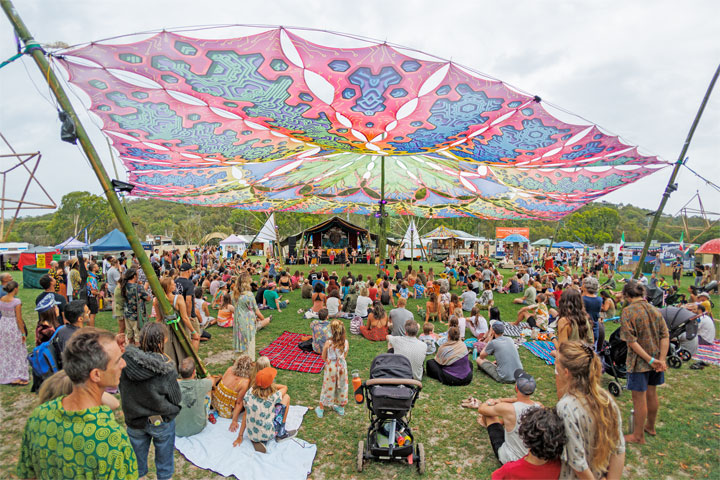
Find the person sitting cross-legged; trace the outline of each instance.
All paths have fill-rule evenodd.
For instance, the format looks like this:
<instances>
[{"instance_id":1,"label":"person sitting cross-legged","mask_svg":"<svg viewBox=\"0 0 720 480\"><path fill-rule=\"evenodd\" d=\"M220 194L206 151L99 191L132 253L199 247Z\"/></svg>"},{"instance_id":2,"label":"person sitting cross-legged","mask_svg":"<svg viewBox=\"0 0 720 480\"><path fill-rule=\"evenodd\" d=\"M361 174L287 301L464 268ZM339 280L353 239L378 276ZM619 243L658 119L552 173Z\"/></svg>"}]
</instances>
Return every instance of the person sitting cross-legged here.
<instances>
[{"instance_id":1,"label":"person sitting cross-legged","mask_svg":"<svg viewBox=\"0 0 720 480\"><path fill-rule=\"evenodd\" d=\"M528 448L524 444L518 433L521 426L521 420L524 413L531 408L541 406L541 404L530 399L536 388L535 379L522 369L517 369L512 376L516 379L515 392L515 397L495 399L489 399L482 403L472 397L464 401L462 407L477 409L478 415L478 423L487 428L492 448L499 461L503 464L521 459L528 454Z\"/></svg>"},{"instance_id":2,"label":"person sitting cross-legged","mask_svg":"<svg viewBox=\"0 0 720 480\"><path fill-rule=\"evenodd\" d=\"M517 349L512 339L503 335L505 328L504 324L500 322L494 322L489 333L489 341L483 349L476 360L478 367L486 373L496 381L504 383L515 383L514 372L518 369L523 368ZM487 360L487 355L494 355L496 359L494 362Z\"/></svg>"}]
</instances>

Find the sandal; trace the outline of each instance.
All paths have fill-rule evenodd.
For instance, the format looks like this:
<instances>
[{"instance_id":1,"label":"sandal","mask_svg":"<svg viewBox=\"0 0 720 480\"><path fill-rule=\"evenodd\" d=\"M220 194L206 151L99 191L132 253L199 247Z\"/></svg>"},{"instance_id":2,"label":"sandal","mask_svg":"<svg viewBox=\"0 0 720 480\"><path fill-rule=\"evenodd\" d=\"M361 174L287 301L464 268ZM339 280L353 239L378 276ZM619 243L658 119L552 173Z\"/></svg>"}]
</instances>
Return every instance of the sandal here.
<instances>
[{"instance_id":1,"label":"sandal","mask_svg":"<svg viewBox=\"0 0 720 480\"><path fill-rule=\"evenodd\" d=\"M700 370L704 369L705 366L706 365L700 362L697 362L695 363L689 367L690 369L695 370Z\"/></svg>"}]
</instances>

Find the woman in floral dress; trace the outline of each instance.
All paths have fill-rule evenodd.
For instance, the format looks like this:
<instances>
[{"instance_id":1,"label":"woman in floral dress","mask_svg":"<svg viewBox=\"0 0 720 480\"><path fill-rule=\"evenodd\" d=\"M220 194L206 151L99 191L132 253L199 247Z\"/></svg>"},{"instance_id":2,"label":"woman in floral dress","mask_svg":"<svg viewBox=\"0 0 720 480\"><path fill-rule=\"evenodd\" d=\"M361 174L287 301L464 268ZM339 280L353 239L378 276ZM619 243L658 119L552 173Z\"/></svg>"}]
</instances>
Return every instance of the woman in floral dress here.
<instances>
[{"instance_id":1,"label":"woman in floral dress","mask_svg":"<svg viewBox=\"0 0 720 480\"><path fill-rule=\"evenodd\" d=\"M348 352L349 345L346 339L344 325L341 320L332 320L331 326L332 337L325 342L322 355L325 362L322 387L319 405L315 410L317 417L322 418L326 407L331 407L341 416L345 414L344 407L348 401L348 381L346 357Z\"/></svg>"},{"instance_id":2,"label":"woman in floral dress","mask_svg":"<svg viewBox=\"0 0 720 480\"><path fill-rule=\"evenodd\" d=\"M233 331L233 343L235 351L249 355L251 359L255 360L255 339L256 331L264 327L269 324L271 320L271 316L265 318L260 311L258 307L251 289L250 277L242 277L239 282L236 282L233 291L232 297L235 308Z\"/></svg>"},{"instance_id":3,"label":"woman in floral dress","mask_svg":"<svg viewBox=\"0 0 720 480\"><path fill-rule=\"evenodd\" d=\"M27 329L23 321L21 311L21 300L16 297L18 290L18 282L10 281L4 288L8 293L0 299L0 384L27 385L29 380L29 374L26 345Z\"/></svg>"}]
</instances>

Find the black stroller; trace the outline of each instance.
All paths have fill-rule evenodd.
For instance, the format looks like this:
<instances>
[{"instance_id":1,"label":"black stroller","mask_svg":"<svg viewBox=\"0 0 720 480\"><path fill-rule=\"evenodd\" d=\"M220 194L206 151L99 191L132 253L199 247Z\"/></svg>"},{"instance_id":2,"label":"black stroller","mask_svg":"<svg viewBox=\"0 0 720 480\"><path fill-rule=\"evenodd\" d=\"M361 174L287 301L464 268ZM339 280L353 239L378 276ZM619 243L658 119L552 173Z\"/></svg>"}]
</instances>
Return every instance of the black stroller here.
<instances>
[{"instance_id":1,"label":"black stroller","mask_svg":"<svg viewBox=\"0 0 720 480\"><path fill-rule=\"evenodd\" d=\"M691 352L679 345L679 338L684 332L686 340L693 340L697 335L698 326L697 321L698 315L685 308L671 306L660 310L668 329L670 341L670 346L667 358L667 363L670 368L681 368L683 361L688 362L692 357Z\"/></svg>"},{"instance_id":2,"label":"black stroller","mask_svg":"<svg viewBox=\"0 0 720 480\"><path fill-rule=\"evenodd\" d=\"M614 380L609 383L608 390L613 396L618 397L622 392L623 388L620 379L625 379L627 375L626 367L627 345L620 337L620 330L618 327L610 336L609 340L604 342L600 354L604 372L613 376Z\"/></svg>"},{"instance_id":3,"label":"black stroller","mask_svg":"<svg viewBox=\"0 0 720 480\"><path fill-rule=\"evenodd\" d=\"M369 412L370 425L368 429L366 441L360 440L358 444L357 470L362 472L365 461L378 459L389 460L399 460L416 465L420 474L425 472L425 457L423 444L417 442L409 426L412 410L422 388L422 382L413 379L410 361L404 355L380 354L372 361L370 372L370 379L363 383L355 392L357 400L359 394L363 396L358 403L366 399Z\"/></svg>"},{"instance_id":4,"label":"black stroller","mask_svg":"<svg viewBox=\"0 0 720 480\"><path fill-rule=\"evenodd\" d=\"M665 291L661 288L657 286L645 286L646 296L648 302L652 305L658 308L662 308L665 303Z\"/></svg>"}]
</instances>

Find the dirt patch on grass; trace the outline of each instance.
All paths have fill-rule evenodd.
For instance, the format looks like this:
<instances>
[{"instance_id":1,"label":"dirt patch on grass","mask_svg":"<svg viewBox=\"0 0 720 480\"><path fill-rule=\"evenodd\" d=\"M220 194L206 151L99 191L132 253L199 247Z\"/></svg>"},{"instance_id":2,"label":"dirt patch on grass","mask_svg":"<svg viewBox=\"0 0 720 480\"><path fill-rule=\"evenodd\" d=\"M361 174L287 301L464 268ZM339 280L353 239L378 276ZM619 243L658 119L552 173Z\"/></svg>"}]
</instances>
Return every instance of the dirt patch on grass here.
<instances>
[{"instance_id":1,"label":"dirt patch on grass","mask_svg":"<svg viewBox=\"0 0 720 480\"><path fill-rule=\"evenodd\" d=\"M236 359L236 354L231 350L227 350L220 352L211 354L206 357L204 363L209 365L216 364L224 364L231 363Z\"/></svg>"}]
</instances>

